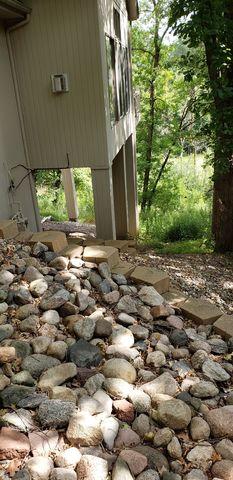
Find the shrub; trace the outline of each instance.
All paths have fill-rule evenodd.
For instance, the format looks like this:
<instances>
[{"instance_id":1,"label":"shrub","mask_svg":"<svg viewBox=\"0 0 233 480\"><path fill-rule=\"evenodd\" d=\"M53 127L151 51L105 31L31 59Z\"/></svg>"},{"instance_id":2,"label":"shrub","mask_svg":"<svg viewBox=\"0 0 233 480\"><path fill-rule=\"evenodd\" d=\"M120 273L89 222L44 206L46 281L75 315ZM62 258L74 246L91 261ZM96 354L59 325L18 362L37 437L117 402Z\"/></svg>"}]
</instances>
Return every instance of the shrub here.
<instances>
[{"instance_id":1,"label":"shrub","mask_svg":"<svg viewBox=\"0 0 233 480\"><path fill-rule=\"evenodd\" d=\"M194 240L206 237L209 226L209 213L205 210L199 210L191 209L188 211L175 213L172 223L168 227L165 233L164 238L165 241L170 241L172 242L186 240Z\"/></svg>"}]
</instances>

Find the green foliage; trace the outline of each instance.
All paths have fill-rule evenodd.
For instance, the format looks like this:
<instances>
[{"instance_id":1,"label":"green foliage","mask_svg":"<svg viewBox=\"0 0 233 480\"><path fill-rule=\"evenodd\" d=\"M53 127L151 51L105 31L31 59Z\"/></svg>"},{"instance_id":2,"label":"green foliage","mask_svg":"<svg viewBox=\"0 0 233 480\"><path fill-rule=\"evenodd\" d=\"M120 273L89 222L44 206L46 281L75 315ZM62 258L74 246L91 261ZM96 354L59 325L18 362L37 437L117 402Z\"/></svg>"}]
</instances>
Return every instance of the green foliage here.
<instances>
[{"instance_id":1,"label":"green foliage","mask_svg":"<svg viewBox=\"0 0 233 480\"><path fill-rule=\"evenodd\" d=\"M213 159L215 167L215 174L223 173L231 167L232 163L233 141L233 37L232 33L233 29L233 7L232 0L172 0L171 7L170 25L174 28L176 34L185 42L189 49L202 48L205 54L205 63L207 72L205 84L210 93L207 99L206 107L207 107L212 120L209 131L209 136L213 145L214 154ZM188 78L191 79L195 75L200 77L203 73L202 68L203 62L189 67ZM186 54L186 60L190 66L190 60Z\"/></svg>"},{"instance_id":2,"label":"green foliage","mask_svg":"<svg viewBox=\"0 0 233 480\"><path fill-rule=\"evenodd\" d=\"M181 241L189 239L193 240L202 239L201 244L205 239L211 240L211 199L212 195L211 186L212 167L206 167L202 155L194 159L191 155L181 158L173 158L169 170L163 178L158 189L156 199L156 203L152 208L141 215L140 236L140 242L156 246L169 242Z\"/></svg>"},{"instance_id":3,"label":"green foliage","mask_svg":"<svg viewBox=\"0 0 233 480\"><path fill-rule=\"evenodd\" d=\"M40 213L42 217L50 216L55 220L60 221L64 221L68 220L64 191L60 179L60 171L52 170L41 170L37 172L36 179L37 194ZM94 211L92 186L90 169L74 169L74 177L77 193L79 213L79 223L94 223Z\"/></svg>"}]
</instances>

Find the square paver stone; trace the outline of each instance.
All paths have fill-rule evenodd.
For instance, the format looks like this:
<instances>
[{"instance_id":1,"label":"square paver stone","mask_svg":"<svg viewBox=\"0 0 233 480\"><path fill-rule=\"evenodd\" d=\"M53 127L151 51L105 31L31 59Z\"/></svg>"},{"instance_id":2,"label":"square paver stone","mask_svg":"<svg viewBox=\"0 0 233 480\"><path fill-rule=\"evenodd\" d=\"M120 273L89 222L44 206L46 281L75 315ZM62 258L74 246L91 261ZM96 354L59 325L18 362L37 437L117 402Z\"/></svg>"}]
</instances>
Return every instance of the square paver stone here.
<instances>
[{"instance_id":1,"label":"square paver stone","mask_svg":"<svg viewBox=\"0 0 233 480\"><path fill-rule=\"evenodd\" d=\"M17 236L15 238L18 242L25 243L29 242L33 235L33 232L29 231L30 230L27 230L23 231L17 234Z\"/></svg>"},{"instance_id":2,"label":"square paver stone","mask_svg":"<svg viewBox=\"0 0 233 480\"><path fill-rule=\"evenodd\" d=\"M135 265L125 261L120 261L116 266L112 267L111 272L114 274L118 274L123 275L127 278L133 272L135 268Z\"/></svg>"},{"instance_id":3,"label":"square paver stone","mask_svg":"<svg viewBox=\"0 0 233 480\"><path fill-rule=\"evenodd\" d=\"M11 239L13 238L19 233L18 228L17 222L12 220L0 220L0 238L7 239Z\"/></svg>"},{"instance_id":4,"label":"square paver stone","mask_svg":"<svg viewBox=\"0 0 233 480\"><path fill-rule=\"evenodd\" d=\"M169 289L169 277L167 273L163 271L153 268L139 266L135 268L135 269L131 275L131 279L137 283L140 283L153 286L160 294L168 291Z\"/></svg>"},{"instance_id":5,"label":"square paver stone","mask_svg":"<svg viewBox=\"0 0 233 480\"><path fill-rule=\"evenodd\" d=\"M55 252L59 252L68 246L66 236L64 232L56 231L46 231L42 232L38 232L34 234L33 235L30 240L30 243L34 244L35 243L40 242L46 245L49 249L50 250Z\"/></svg>"},{"instance_id":6,"label":"square paver stone","mask_svg":"<svg viewBox=\"0 0 233 480\"><path fill-rule=\"evenodd\" d=\"M233 315L223 315L213 324L214 331L222 336L227 340L233 337Z\"/></svg>"},{"instance_id":7,"label":"square paver stone","mask_svg":"<svg viewBox=\"0 0 233 480\"><path fill-rule=\"evenodd\" d=\"M213 324L222 314L218 307L205 300L193 298L188 298L184 303L180 305L182 311L185 316L193 320L198 324L205 324L203 325Z\"/></svg>"},{"instance_id":8,"label":"square paver stone","mask_svg":"<svg viewBox=\"0 0 233 480\"><path fill-rule=\"evenodd\" d=\"M84 246L104 245L104 240L102 239L89 237L84 240L83 245Z\"/></svg>"},{"instance_id":9,"label":"square paver stone","mask_svg":"<svg viewBox=\"0 0 233 480\"><path fill-rule=\"evenodd\" d=\"M117 249L109 246L95 245L91 246L89 246L85 247L83 255L83 260L89 262L93 262L98 264L102 262L106 262L109 264L110 268L118 264L120 260L119 258L119 254Z\"/></svg>"},{"instance_id":10,"label":"square paver stone","mask_svg":"<svg viewBox=\"0 0 233 480\"><path fill-rule=\"evenodd\" d=\"M187 296L186 296L181 292L177 290L173 289L165 293L164 294L163 296L167 303L172 306L178 306L186 300L187 300Z\"/></svg>"},{"instance_id":11,"label":"square paver stone","mask_svg":"<svg viewBox=\"0 0 233 480\"><path fill-rule=\"evenodd\" d=\"M115 248L116 248L121 251L125 251L127 249L128 245L128 240L106 240L105 243L106 246L111 246Z\"/></svg>"},{"instance_id":12,"label":"square paver stone","mask_svg":"<svg viewBox=\"0 0 233 480\"><path fill-rule=\"evenodd\" d=\"M75 258L80 258L82 255L83 251L83 247L79 245L71 244L70 244L66 247L60 252L62 256L64 256L70 258L70 259Z\"/></svg>"}]
</instances>

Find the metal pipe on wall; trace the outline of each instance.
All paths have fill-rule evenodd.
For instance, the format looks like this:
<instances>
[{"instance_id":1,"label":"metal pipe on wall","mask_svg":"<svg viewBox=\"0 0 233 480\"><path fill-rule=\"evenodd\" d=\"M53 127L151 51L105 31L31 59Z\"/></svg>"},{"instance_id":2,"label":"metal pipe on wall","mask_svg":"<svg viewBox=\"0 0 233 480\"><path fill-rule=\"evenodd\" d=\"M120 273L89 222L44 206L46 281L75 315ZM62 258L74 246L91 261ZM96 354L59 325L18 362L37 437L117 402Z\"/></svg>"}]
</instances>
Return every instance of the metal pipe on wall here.
<instances>
[{"instance_id":1,"label":"metal pipe on wall","mask_svg":"<svg viewBox=\"0 0 233 480\"><path fill-rule=\"evenodd\" d=\"M13 81L19 119L23 144L27 168L30 170L29 152L28 149L26 136L24 123L22 110L21 106L19 90L16 71L14 59L11 42L10 33L28 24L30 20L30 14L27 14L25 19L11 26L6 29L6 39L9 56L10 63L12 74ZM41 220L39 214L36 198L36 195L34 183L31 172L28 177L31 193L36 224L38 231L42 230L41 224Z\"/></svg>"}]
</instances>

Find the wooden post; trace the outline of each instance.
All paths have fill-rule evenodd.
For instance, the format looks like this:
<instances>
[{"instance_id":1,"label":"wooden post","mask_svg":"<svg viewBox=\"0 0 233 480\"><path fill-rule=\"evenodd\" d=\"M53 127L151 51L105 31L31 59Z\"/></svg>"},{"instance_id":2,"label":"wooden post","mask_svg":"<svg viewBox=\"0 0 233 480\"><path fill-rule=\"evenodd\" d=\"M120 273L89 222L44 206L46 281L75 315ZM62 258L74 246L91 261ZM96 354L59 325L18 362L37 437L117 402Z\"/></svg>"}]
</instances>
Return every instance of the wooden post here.
<instances>
[{"instance_id":1,"label":"wooden post","mask_svg":"<svg viewBox=\"0 0 233 480\"><path fill-rule=\"evenodd\" d=\"M116 239L126 239L128 235L128 203L127 198L126 177L125 154L125 147L124 144L114 159L112 168L113 176L114 205L115 211L116 233Z\"/></svg>"},{"instance_id":2,"label":"wooden post","mask_svg":"<svg viewBox=\"0 0 233 480\"><path fill-rule=\"evenodd\" d=\"M78 212L77 193L75 187L73 172L73 169L63 169L62 172L62 181L64 188L68 217L70 221L77 221L78 217Z\"/></svg>"},{"instance_id":3,"label":"wooden post","mask_svg":"<svg viewBox=\"0 0 233 480\"><path fill-rule=\"evenodd\" d=\"M135 237L138 232L139 220L138 211L137 190L136 167L136 143L135 134L132 134L127 140L125 146L125 153L126 175L126 186L127 190L128 210L128 232L130 236Z\"/></svg>"},{"instance_id":4,"label":"wooden post","mask_svg":"<svg viewBox=\"0 0 233 480\"><path fill-rule=\"evenodd\" d=\"M105 240L110 239L116 239L115 219L114 206L113 186L112 177L112 168L106 169L92 169L92 180L94 200L95 215L96 227L96 236Z\"/></svg>"}]
</instances>

